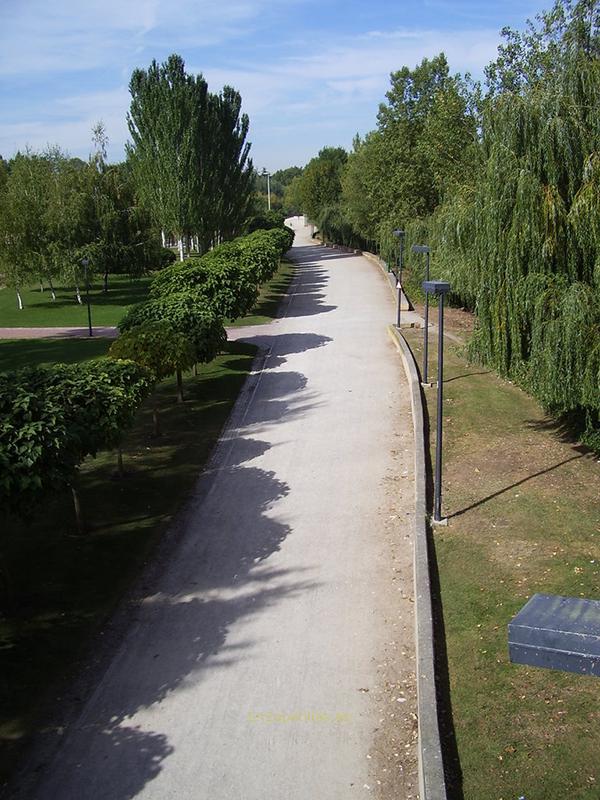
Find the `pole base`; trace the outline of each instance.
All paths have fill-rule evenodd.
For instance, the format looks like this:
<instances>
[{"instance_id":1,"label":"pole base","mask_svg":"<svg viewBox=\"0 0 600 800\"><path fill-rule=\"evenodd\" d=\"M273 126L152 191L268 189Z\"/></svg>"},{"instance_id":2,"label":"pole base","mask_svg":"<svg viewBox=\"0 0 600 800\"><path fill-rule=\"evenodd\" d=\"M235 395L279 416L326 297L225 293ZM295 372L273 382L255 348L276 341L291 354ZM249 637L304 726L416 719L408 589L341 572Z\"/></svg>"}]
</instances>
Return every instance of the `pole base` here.
<instances>
[{"instance_id":1,"label":"pole base","mask_svg":"<svg viewBox=\"0 0 600 800\"><path fill-rule=\"evenodd\" d=\"M448 518L442 518L439 520L437 520L433 517L430 518L430 522L433 526L440 527L447 527L448 525Z\"/></svg>"},{"instance_id":2,"label":"pole base","mask_svg":"<svg viewBox=\"0 0 600 800\"><path fill-rule=\"evenodd\" d=\"M437 382L421 382L421 386L424 388L430 388L437 387Z\"/></svg>"}]
</instances>

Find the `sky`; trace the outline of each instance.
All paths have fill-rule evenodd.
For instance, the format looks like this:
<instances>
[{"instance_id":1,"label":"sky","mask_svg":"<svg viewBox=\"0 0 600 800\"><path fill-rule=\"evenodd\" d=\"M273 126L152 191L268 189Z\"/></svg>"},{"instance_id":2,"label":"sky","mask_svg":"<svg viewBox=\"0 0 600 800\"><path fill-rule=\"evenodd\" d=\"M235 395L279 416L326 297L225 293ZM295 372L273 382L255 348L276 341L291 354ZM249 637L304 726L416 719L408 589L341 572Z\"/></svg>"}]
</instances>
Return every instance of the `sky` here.
<instances>
[{"instance_id":1,"label":"sky","mask_svg":"<svg viewBox=\"0 0 600 800\"><path fill-rule=\"evenodd\" d=\"M324 145L351 148L353 137L375 128L378 105L384 100L391 72L445 51L452 72L468 72L482 78L484 66L495 57L502 27L523 28L526 21L550 6L550 0L303 0L74 0L0 0L0 154L7 158L28 147L38 151L55 144L72 155L87 158L91 150L91 129L101 119L109 138L109 160L121 161L128 136L129 80L134 67L146 68L154 58L161 63L174 51L184 58L188 72L202 73L213 93L230 84L241 93L244 111L250 116L251 154L256 168L271 171L308 162Z\"/></svg>"}]
</instances>

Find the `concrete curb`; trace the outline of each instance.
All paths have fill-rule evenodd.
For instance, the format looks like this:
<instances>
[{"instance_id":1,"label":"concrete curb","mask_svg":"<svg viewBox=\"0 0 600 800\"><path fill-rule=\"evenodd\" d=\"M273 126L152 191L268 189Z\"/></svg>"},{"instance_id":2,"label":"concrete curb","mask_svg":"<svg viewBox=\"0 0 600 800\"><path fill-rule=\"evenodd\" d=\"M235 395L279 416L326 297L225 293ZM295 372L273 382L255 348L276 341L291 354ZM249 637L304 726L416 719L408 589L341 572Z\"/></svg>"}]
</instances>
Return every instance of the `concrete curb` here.
<instances>
[{"instance_id":1,"label":"concrete curb","mask_svg":"<svg viewBox=\"0 0 600 800\"><path fill-rule=\"evenodd\" d=\"M433 616L429 564L426 495L425 436L423 404L419 377L413 354L407 342L395 326L389 325L388 332L400 353L410 389L415 445L415 523L414 546L414 576L417 696L419 741L419 780L421 800L443 800L447 799L437 708L435 676Z\"/></svg>"},{"instance_id":2,"label":"concrete curb","mask_svg":"<svg viewBox=\"0 0 600 800\"><path fill-rule=\"evenodd\" d=\"M383 274L388 280L395 301L397 301L396 275L392 272L388 272L387 266L383 260L376 255L367 251L362 251L362 255L370 261L379 267ZM402 293L402 302L401 311L414 311L414 307L403 290Z\"/></svg>"}]
</instances>

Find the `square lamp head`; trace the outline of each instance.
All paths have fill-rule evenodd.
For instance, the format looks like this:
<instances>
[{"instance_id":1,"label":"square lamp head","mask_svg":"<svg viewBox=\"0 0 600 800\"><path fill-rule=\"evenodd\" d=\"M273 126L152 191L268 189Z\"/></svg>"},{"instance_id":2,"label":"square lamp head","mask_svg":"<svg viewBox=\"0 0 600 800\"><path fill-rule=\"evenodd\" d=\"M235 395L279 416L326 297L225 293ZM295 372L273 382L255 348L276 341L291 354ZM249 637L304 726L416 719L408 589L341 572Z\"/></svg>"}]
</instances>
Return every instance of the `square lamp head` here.
<instances>
[{"instance_id":1,"label":"square lamp head","mask_svg":"<svg viewBox=\"0 0 600 800\"><path fill-rule=\"evenodd\" d=\"M399 239L403 239L405 235L405 231L399 229L395 229L394 231L393 229L393 235L397 238Z\"/></svg>"},{"instance_id":2,"label":"square lamp head","mask_svg":"<svg viewBox=\"0 0 600 800\"><path fill-rule=\"evenodd\" d=\"M422 287L424 291L428 294L443 295L447 294L450 290L450 283L445 281L437 280L431 280L422 282Z\"/></svg>"}]
</instances>

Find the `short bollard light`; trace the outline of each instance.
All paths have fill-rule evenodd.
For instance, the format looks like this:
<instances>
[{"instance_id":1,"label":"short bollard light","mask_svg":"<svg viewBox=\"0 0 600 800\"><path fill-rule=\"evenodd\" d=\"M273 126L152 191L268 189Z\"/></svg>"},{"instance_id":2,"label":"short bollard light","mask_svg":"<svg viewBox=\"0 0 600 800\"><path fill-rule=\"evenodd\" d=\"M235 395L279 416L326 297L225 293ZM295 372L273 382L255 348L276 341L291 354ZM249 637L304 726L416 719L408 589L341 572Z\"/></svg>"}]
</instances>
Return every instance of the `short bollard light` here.
<instances>
[{"instance_id":1,"label":"short bollard light","mask_svg":"<svg viewBox=\"0 0 600 800\"><path fill-rule=\"evenodd\" d=\"M437 398L436 454L435 465L434 494L434 509L433 520L434 524L445 524L446 522L441 515L441 489L442 467L443 416L443 352L444 298L451 288L449 282L438 280L425 280L422 285L427 298L432 294L438 296L438 355Z\"/></svg>"},{"instance_id":2,"label":"short bollard light","mask_svg":"<svg viewBox=\"0 0 600 800\"><path fill-rule=\"evenodd\" d=\"M428 387L431 385L428 381L428 337L429 315L429 296L426 292L425 303L425 317L424 340L423 367L423 372L422 385ZM426 267L425 280L429 283L430 267L430 248L426 245L412 245L411 249L413 253L426 255Z\"/></svg>"},{"instance_id":3,"label":"short bollard light","mask_svg":"<svg viewBox=\"0 0 600 800\"><path fill-rule=\"evenodd\" d=\"M397 280L398 299L397 314L397 327L400 328L401 322L402 285L403 258L404 246L405 231L396 228L393 233L399 244L397 270L396 276Z\"/></svg>"}]
</instances>

